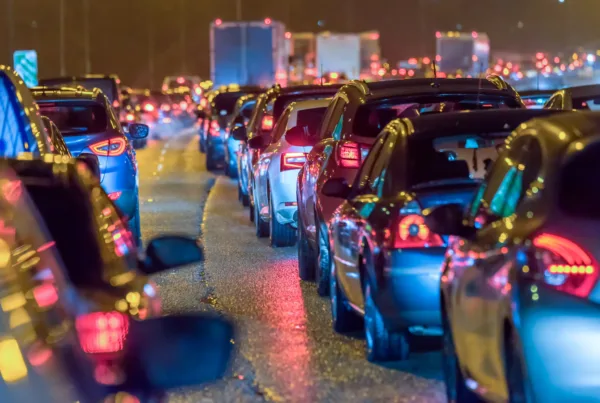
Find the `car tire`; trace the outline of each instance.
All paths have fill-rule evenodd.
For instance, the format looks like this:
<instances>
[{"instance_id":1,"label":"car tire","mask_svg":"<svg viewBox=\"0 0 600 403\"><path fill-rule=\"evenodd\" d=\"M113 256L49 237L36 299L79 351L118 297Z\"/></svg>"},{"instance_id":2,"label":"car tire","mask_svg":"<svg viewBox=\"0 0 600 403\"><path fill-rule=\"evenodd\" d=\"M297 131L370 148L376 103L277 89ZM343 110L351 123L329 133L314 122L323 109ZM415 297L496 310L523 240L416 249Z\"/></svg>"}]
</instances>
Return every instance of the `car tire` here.
<instances>
[{"instance_id":1,"label":"car tire","mask_svg":"<svg viewBox=\"0 0 600 403\"><path fill-rule=\"evenodd\" d=\"M479 398L473 391L466 387L465 380L460 367L451 330L447 316L442 312L443 341L442 358L442 362L447 399L448 403L484 403L483 399Z\"/></svg>"},{"instance_id":2,"label":"car tire","mask_svg":"<svg viewBox=\"0 0 600 403\"><path fill-rule=\"evenodd\" d=\"M371 284L371 280L367 278L365 282L364 298L365 302L365 315L364 319L367 356L368 361L373 362L381 362L406 360L409 355L410 349L407 332L402 331L394 332L389 330L384 323L383 317L375 303L373 295L375 291L375 287Z\"/></svg>"},{"instance_id":3,"label":"car tire","mask_svg":"<svg viewBox=\"0 0 600 403\"><path fill-rule=\"evenodd\" d=\"M346 302L346 298L341 289L337 281L335 270L335 265L332 260L330 271L330 300L332 319L332 327L335 332L342 333L348 333L360 331L363 326L363 319L355 312L350 308Z\"/></svg>"},{"instance_id":4,"label":"car tire","mask_svg":"<svg viewBox=\"0 0 600 403\"><path fill-rule=\"evenodd\" d=\"M315 265L315 277L317 288L317 292L319 296L325 297L329 296L330 278L329 280L330 270L330 259L332 258L329 246L329 240L327 234L322 227L317 233L318 244L319 248L317 253L317 257Z\"/></svg>"},{"instance_id":5,"label":"car tire","mask_svg":"<svg viewBox=\"0 0 600 403\"><path fill-rule=\"evenodd\" d=\"M508 403L526 403L534 400L530 397L531 393L526 382L525 374L523 370L523 362L519 350L520 342L514 330L510 330L510 332L506 338L504 348L504 360L505 376L508 392Z\"/></svg>"},{"instance_id":6,"label":"car tire","mask_svg":"<svg viewBox=\"0 0 600 403\"><path fill-rule=\"evenodd\" d=\"M297 230L287 224L280 224L277 220L276 215L274 211L271 195L269 193L269 212L270 218L269 222L270 230L269 229L270 237L270 245L273 247L283 247L292 246L296 243L297 239Z\"/></svg>"},{"instance_id":7,"label":"car tire","mask_svg":"<svg viewBox=\"0 0 600 403\"><path fill-rule=\"evenodd\" d=\"M256 203L255 201L254 206L254 214L255 232L257 237L260 238L264 238L268 236L269 236L269 223L263 221L260 216L260 212Z\"/></svg>"},{"instance_id":8,"label":"car tire","mask_svg":"<svg viewBox=\"0 0 600 403\"><path fill-rule=\"evenodd\" d=\"M315 277L315 264L316 258L315 253L308 240L305 231L304 226L302 223L301 215L299 213L298 228L298 258L299 276L302 281L313 281Z\"/></svg>"}]
</instances>

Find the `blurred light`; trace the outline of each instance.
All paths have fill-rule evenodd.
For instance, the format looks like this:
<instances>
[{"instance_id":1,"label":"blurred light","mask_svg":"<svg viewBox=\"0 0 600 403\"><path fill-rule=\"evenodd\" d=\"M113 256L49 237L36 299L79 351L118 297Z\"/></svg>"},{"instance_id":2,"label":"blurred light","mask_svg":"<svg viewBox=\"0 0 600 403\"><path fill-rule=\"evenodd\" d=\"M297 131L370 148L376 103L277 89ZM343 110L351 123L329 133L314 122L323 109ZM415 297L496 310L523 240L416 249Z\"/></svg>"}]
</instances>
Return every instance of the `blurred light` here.
<instances>
[{"instance_id":1,"label":"blurred light","mask_svg":"<svg viewBox=\"0 0 600 403\"><path fill-rule=\"evenodd\" d=\"M510 71L508 68L504 68L503 73L505 75L509 75Z\"/></svg>"},{"instance_id":2,"label":"blurred light","mask_svg":"<svg viewBox=\"0 0 600 403\"><path fill-rule=\"evenodd\" d=\"M566 69L566 68L565 64L561 64L560 66L560 70L563 71L567 70Z\"/></svg>"},{"instance_id":3,"label":"blurred light","mask_svg":"<svg viewBox=\"0 0 600 403\"><path fill-rule=\"evenodd\" d=\"M547 73L551 73L551 68L550 66L546 66L544 69L545 72Z\"/></svg>"},{"instance_id":4,"label":"blurred light","mask_svg":"<svg viewBox=\"0 0 600 403\"><path fill-rule=\"evenodd\" d=\"M575 67L573 63L572 63L570 64L569 64L568 68L570 69L568 70L572 70L571 71L575 69Z\"/></svg>"},{"instance_id":5,"label":"blurred light","mask_svg":"<svg viewBox=\"0 0 600 403\"><path fill-rule=\"evenodd\" d=\"M381 78L382 77L384 76L386 72L385 69L381 68L378 70L378 74Z\"/></svg>"},{"instance_id":6,"label":"blurred light","mask_svg":"<svg viewBox=\"0 0 600 403\"><path fill-rule=\"evenodd\" d=\"M379 33L374 33L370 35L370 39L373 40L379 40L380 37Z\"/></svg>"},{"instance_id":7,"label":"blurred light","mask_svg":"<svg viewBox=\"0 0 600 403\"><path fill-rule=\"evenodd\" d=\"M475 31L473 31L471 35L472 35L473 38L478 38L478 33Z\"/></svg>"},{"instance_id":8,"label":"blurred light","mask_svg":"<svg viewBox=\"0 0 600 403\"><path fill-rule=\"evenodd\" d=\"M537 52L536 55L536 59L540 60L544 58L544 53L540 52Z\"/></svg>"},{"instance_id":9,"label":"blurred light","mask_svg":"<svg viewBox=\"0 0 600 403\"><path fill-rule=\"evenodd\" d=\"M537 61L539 62L536 62L536 66L538 69L542 69L543 67L543 65L541 61Z\"/></svg>"},{"instance_id":10,"label":"blurred light","mask_svg":"<svg viewBox=\"0 0 600 403\"><path fill-rule=\"evenodd\" d=\"M118 108L120 105L119 101L118 100L114 100L112 104L112 105L114 108Z\"/></svg>"},{"instance_id":11,"label":"blurred light","mask_svg":"<svg viewBox=\"0 0 600 403\"><path fill-rule=\"evenodd\" d=\"M11 338L0 341L0 375L6 383L10 383L15 382L27 376L28 371L19 346L17 342L14 338Z\"/></svg>"},{"instance_id":12,"label":"blurred light","mask_svg":"<svg viewBox=\"0 0 600 403\"><path fill-rule=\"evenodd\" d=\"M436 32L436 38L441 38L442 36L441 32L437 31L439 32Z\"/></svg>"},{"instance_id":13,"label":"blurred light","mask_svg":"<svg viewBox=\"0 0 600 403\"><path fill-rule=\"evenodd\" d=\"M79 316L76 320L76 327L78 334L81 347L87 353L108 353L122 351L125 339L128 333L129 322L129 318L123 314L118 312L97 312Z\"/></svg>"},{"instance_id":14,"label":"blurred light","mask_svg":"<svg viewBox=\"0 0 600 403\"><path fill-rule=\"evenodd\" d=\"M215 25L220 26L222 23L223 22L222 19L219 18L215 20Z\"/></svg>"},{"instance_id":15,"label":"blurred light","mask_svg":"<svg viewBox=\"0 0 600 403\"><path fill-rule=\"evenodd\" d=\"M145 103L147 104L144 104L144 110L147 112L153 112L155 108L153 104L149 103Z\"/></svg>"},{"instance_id":16,"label":"blurred light","mask_svg":"<svg viewBox=\"0 0 600 403\"><path fill-rule=\"evenodd\" d=\"M292 37L292 33L290 32L286 32L285 34L285 38L287 39L291 39Z\"/></svg>"},{"instance_id":17,"label":"blurred light","mask_svg":"<svg viewBox=\"0 0 600 403\"><path fill-rule=\"evenodd\" d=\"M556 64L560 63L560 59L557 55L555 58L554 56L554 63Z\"/></svg>"},{"instance_id":18,"label":"blurred light","mask_svg":"<svg viewBox=\"0 0 600 403\"><path fill-rule=\"evenodd\" d=\"M506 65L507 68L510 69L514 66L513 65L511 62L508 62Z\"/></svg>"},{"instance_id":19,"label":"blurred light","mask_svg":"<svg viewBox=\"0 0 600 403\"><path fill-rule=\"evenodd\" d=\"M424 57L422 60L423 64L429 65L431 63L431 59L428 57Z\"/></svg>"},{"instance_id":20,"label":"blurred light","mask_svg":"<svg viewBox=\"0 0 600 403\"><path fill-rule=\"evenodd\" d=\"M592 54L588 54L587 57L588 64L589 63L594 63L596 60L596 56Z\"/></svg>"},{"instance_id":21,"label":"blurred light","mask_svg":"<svg viewBox=\"0 0 600 403\"><path fill-rule=\"evenodd\" d=\"M129 112L126 116L126 120L129 122L133 122L135 119L134 115L130 113Z\"/></svg>"},{"instance_id":22,"label":"blurred light","mask_svg":"<svg viewBox=\"0 0 600 403\"><path fill-rule=\"evenodd\" d=\"M35 287L33 291L34 298L39 307L44 308L48 307L55 304L58 300L58 294L56 289L53 284L49 283L45 283Z\"/></svg>"},{"instance_id":23,"label":"blurred light","mask_svg":"<svg viewBox=\"0 0 600 403\"><path fill-rule=\"evenodd\" d=\"M108 194L109 199L113 201L119 199L122 193L121 191L116 191L118 192L113 192Z\"/></svg>"},{"instance_id":24,"label":"blurred light","mask_svg":"<svg viewBox=\"0 0 600 403\"><path fill-rule=\"evenodd\" d=\"M271 18L266 18L265 17L264 22L266 25L270 25L272 22Z\"/></svg>"},{"instance_id":25,"label":"blurred light","mask_svg":"<svg viewBox=\"0 0 600 403\"><path fill-rule=\"evenodd\" d=\"M573 53L572 58L574 60L578 60L579 57L577 53Z\"/></svg>"},{"instance_id":26,"label":"blurred light","mask_svg":"<svg viewBox=\"0 0 600 403\"><path fill-rule=\"evenodd\" d=\"M575 60L573 63L573 64L575 67L579 67L581 64L579 60Z\"/></svg>"},{"instance_id":27,"label":"blurred light","mask_svg":"<svg viewBox=\"0 0 600 403\"><path fill-rule=\"evenodd\" d=\"M411 69L410 71L409 69L407 73L409 77L413 77L415 75L415 71Z\"/></svg>"},{"instance_id":28,"label":"blurred light","mask_svg":"<svg viewBox=\"0 0 600 403\"><path fill-rule=\"evenodd\" d=\"M437 61L435 62L440 62L442 59L441 55L436 55L435 59Z\"/></svg>"},{"instance_id":29,"label":"blurred light","mask_svg":"<svg viewBox=\"0 0 600 403\"><path fill-rule=\"evenodd\" d=\"M178 77L176 81L177 81L178 84L184 84L185 82L185 81L184 77Z\"/></svg>"},{"instance_id":30,"label":"blurred light","mask_svg":"<svg viewBox=\"0 0 600 403\"><path fill-rule=\"evenodd\" d=\"M194 90L196 94L200 96L202 93L202 88L200 87L196 87Z\"/></svg>"},{"instance_id":31,"label":"blurred light","mask_svg":"<svg viewBox=\"0 0 600 403\"><path fill-rule=\"evenodd\" d=\"M478 56L476 55L472 55L472 60L473 62L477 62L478 60Z\"/></svg>"},{"instance_id":32,"label":"blurred light","mask_svg":"<svg viewBox=\"0 0 600 403\"><path fill-rule=\"evenodd\" d=\"M183 101L179 103L179 105L182 110L186 110L188 106L187 102Z\"/></svg>"},{"instance_id":33,"label":"blurred light","mask_svg":"<svg viewBox=\"0 0 600 403\"><path fill-rule=\"evenodd\" d=\"M339 74L337 72L334 72L330 73L330 78L333 79L337 79L339 78Z\"/></svg>"},{"instance_id":34,"label":"blurred light","mask_svg":"<svg viewBox=\"0 0 600 403\"><path fill-rule=\"evenodd\" d=\"M0 299L0 305L3 312L9 312L25 305L26 301L25 297L22 292L17 292L4 297Z\"/></svg>"},{"instance_id":35,"label":"blurred light","mask_svg":"<svg viewBox=\"0 0 600 403\"><path fill-rule=\"evenodd\" d=\"M542 61L542 64L545 66L547 66L549 63L548 59L546 58L545 57Z\"/></svg>"},{"instance_id":36,"label":"blurred light","mask_svg":"<svg viewBox=\"0 0 600 403\"><path fill-rule=\"evenodd\" d=\"M417 59L413 57L414 58L409 58L408 60L408 64L413 65L414 65L418 64L418 60Z\"/></svg>"},{"instance_id":37,"label":"blurred light","mask_svg":"<svg viewBox=\"0 0 600 403\"><path fill-rule=\"evenodd\" d=\"M405 76L407 74L407 70L404 68L400 68L402 69L399 69L398 73L403 76Z\"/></svg>"},{"instance_id":38,"label":"blurred light","mask_svg":"<svg viewBox=\"0 0 600 403\"><path fill-rule=\"evenodd\" d=\"M498 65L498 64L494 66L494 71L498 72L498 73L502 71L502 69L501 65Z\"/></svg>"},{"instance_id":39,"label":"blurred light","mask_svg":"<svg viewBox=\"0 0 600 403\"><path fill-rule=\"evenodd\" d=\"M522 72L520 72L520 71L516 73L518 79L523 79L524 76Z\"/></svg>"},{"instance_id":40,"label":"blurred light","mask_svg":"<svg viewBox=\"0 0 600 403\"><path fill-rule=\"evenodd\" d=\"M398 75L398 71L397 69L393 69L392 68L391 73L393 76L397 76Z\"/></svg>"}]
</instances>

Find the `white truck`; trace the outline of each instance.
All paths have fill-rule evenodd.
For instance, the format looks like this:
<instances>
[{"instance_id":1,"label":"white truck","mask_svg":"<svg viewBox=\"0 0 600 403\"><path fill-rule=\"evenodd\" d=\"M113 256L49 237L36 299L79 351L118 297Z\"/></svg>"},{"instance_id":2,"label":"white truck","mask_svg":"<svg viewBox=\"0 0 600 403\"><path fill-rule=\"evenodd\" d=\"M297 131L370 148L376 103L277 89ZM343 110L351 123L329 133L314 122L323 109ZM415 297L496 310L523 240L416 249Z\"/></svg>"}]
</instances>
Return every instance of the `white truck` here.
<instances>
[{"instance_id":1,"label":"white truck","mask_svg":"<svg viewBox=\"0 0 600 403\"><path fill-rule=\"evenodd\" d=\"M343 75L350 79L359 79L361 71L361 42L359 34L346 34L327 32L323 32L316 35L316 66L319 76L332 73L336 73L341 76Z\"/></svg>"},{"instance_id":2,"label":"white truck","mask_svg":"<svg viewBox=\"0 0 600 403\"><path fill-rule=\"evenodd\" d=\"M449 74L456 74L457 71L461 71L463 76L469 75L476 77L486 73L489 67L490 51L490 41L487 34L479 32L475 32L468 33L451 31L449 32L436 32L436 50L437 70Z\"/></svg>"}]
</instances>

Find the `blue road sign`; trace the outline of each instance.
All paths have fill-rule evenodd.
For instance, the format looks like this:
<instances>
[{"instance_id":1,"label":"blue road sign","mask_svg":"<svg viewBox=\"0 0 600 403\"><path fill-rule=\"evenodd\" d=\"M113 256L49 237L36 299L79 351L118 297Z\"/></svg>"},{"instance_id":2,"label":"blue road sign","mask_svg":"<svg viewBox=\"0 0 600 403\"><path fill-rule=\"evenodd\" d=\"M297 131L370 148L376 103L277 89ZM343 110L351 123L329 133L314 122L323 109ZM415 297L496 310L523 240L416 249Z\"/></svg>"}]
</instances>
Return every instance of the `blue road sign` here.
<instances>
[{"instance_id":1,"label":"blue road sign","mask_svg":"<svg viewBox=\"0 0 600 403\"><path fill-rule=\"evenodd\" d=\"M15 71L21 76L27 87L33 87L38 85L38 67L37 52L34 50L19 50L14 52L13 57Z\"/></svg>"}]
</instances>

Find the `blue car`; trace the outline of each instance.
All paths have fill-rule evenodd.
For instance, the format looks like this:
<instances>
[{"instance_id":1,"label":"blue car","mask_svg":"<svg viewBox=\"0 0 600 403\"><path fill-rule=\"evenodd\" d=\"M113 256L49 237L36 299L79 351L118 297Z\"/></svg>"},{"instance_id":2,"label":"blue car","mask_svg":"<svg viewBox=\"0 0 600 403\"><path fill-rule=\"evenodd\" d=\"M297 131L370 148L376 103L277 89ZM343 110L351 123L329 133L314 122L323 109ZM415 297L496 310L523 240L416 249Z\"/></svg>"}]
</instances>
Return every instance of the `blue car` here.
<instances>
[{"instance_id":1,"label":"blue car","mask_svg":"<svg viewBox=\"0 0 600 403\"><path fill-rule=\"evenodd\" d=\"M31 91L39 106L41 114L48 117L59 129L70 152L74 156L91 153L98 157L101 184L103 188L124 215L128 218L130 227L139 245L141 240L138 192L138 171L136 157L132 143L132 139L145 138L148 133L148 126L140 124L129 124L127 135L119 122L118 117L106 96L98 88L91 91L82 89L37 87Z\"/></svg>"}]
</instances>

